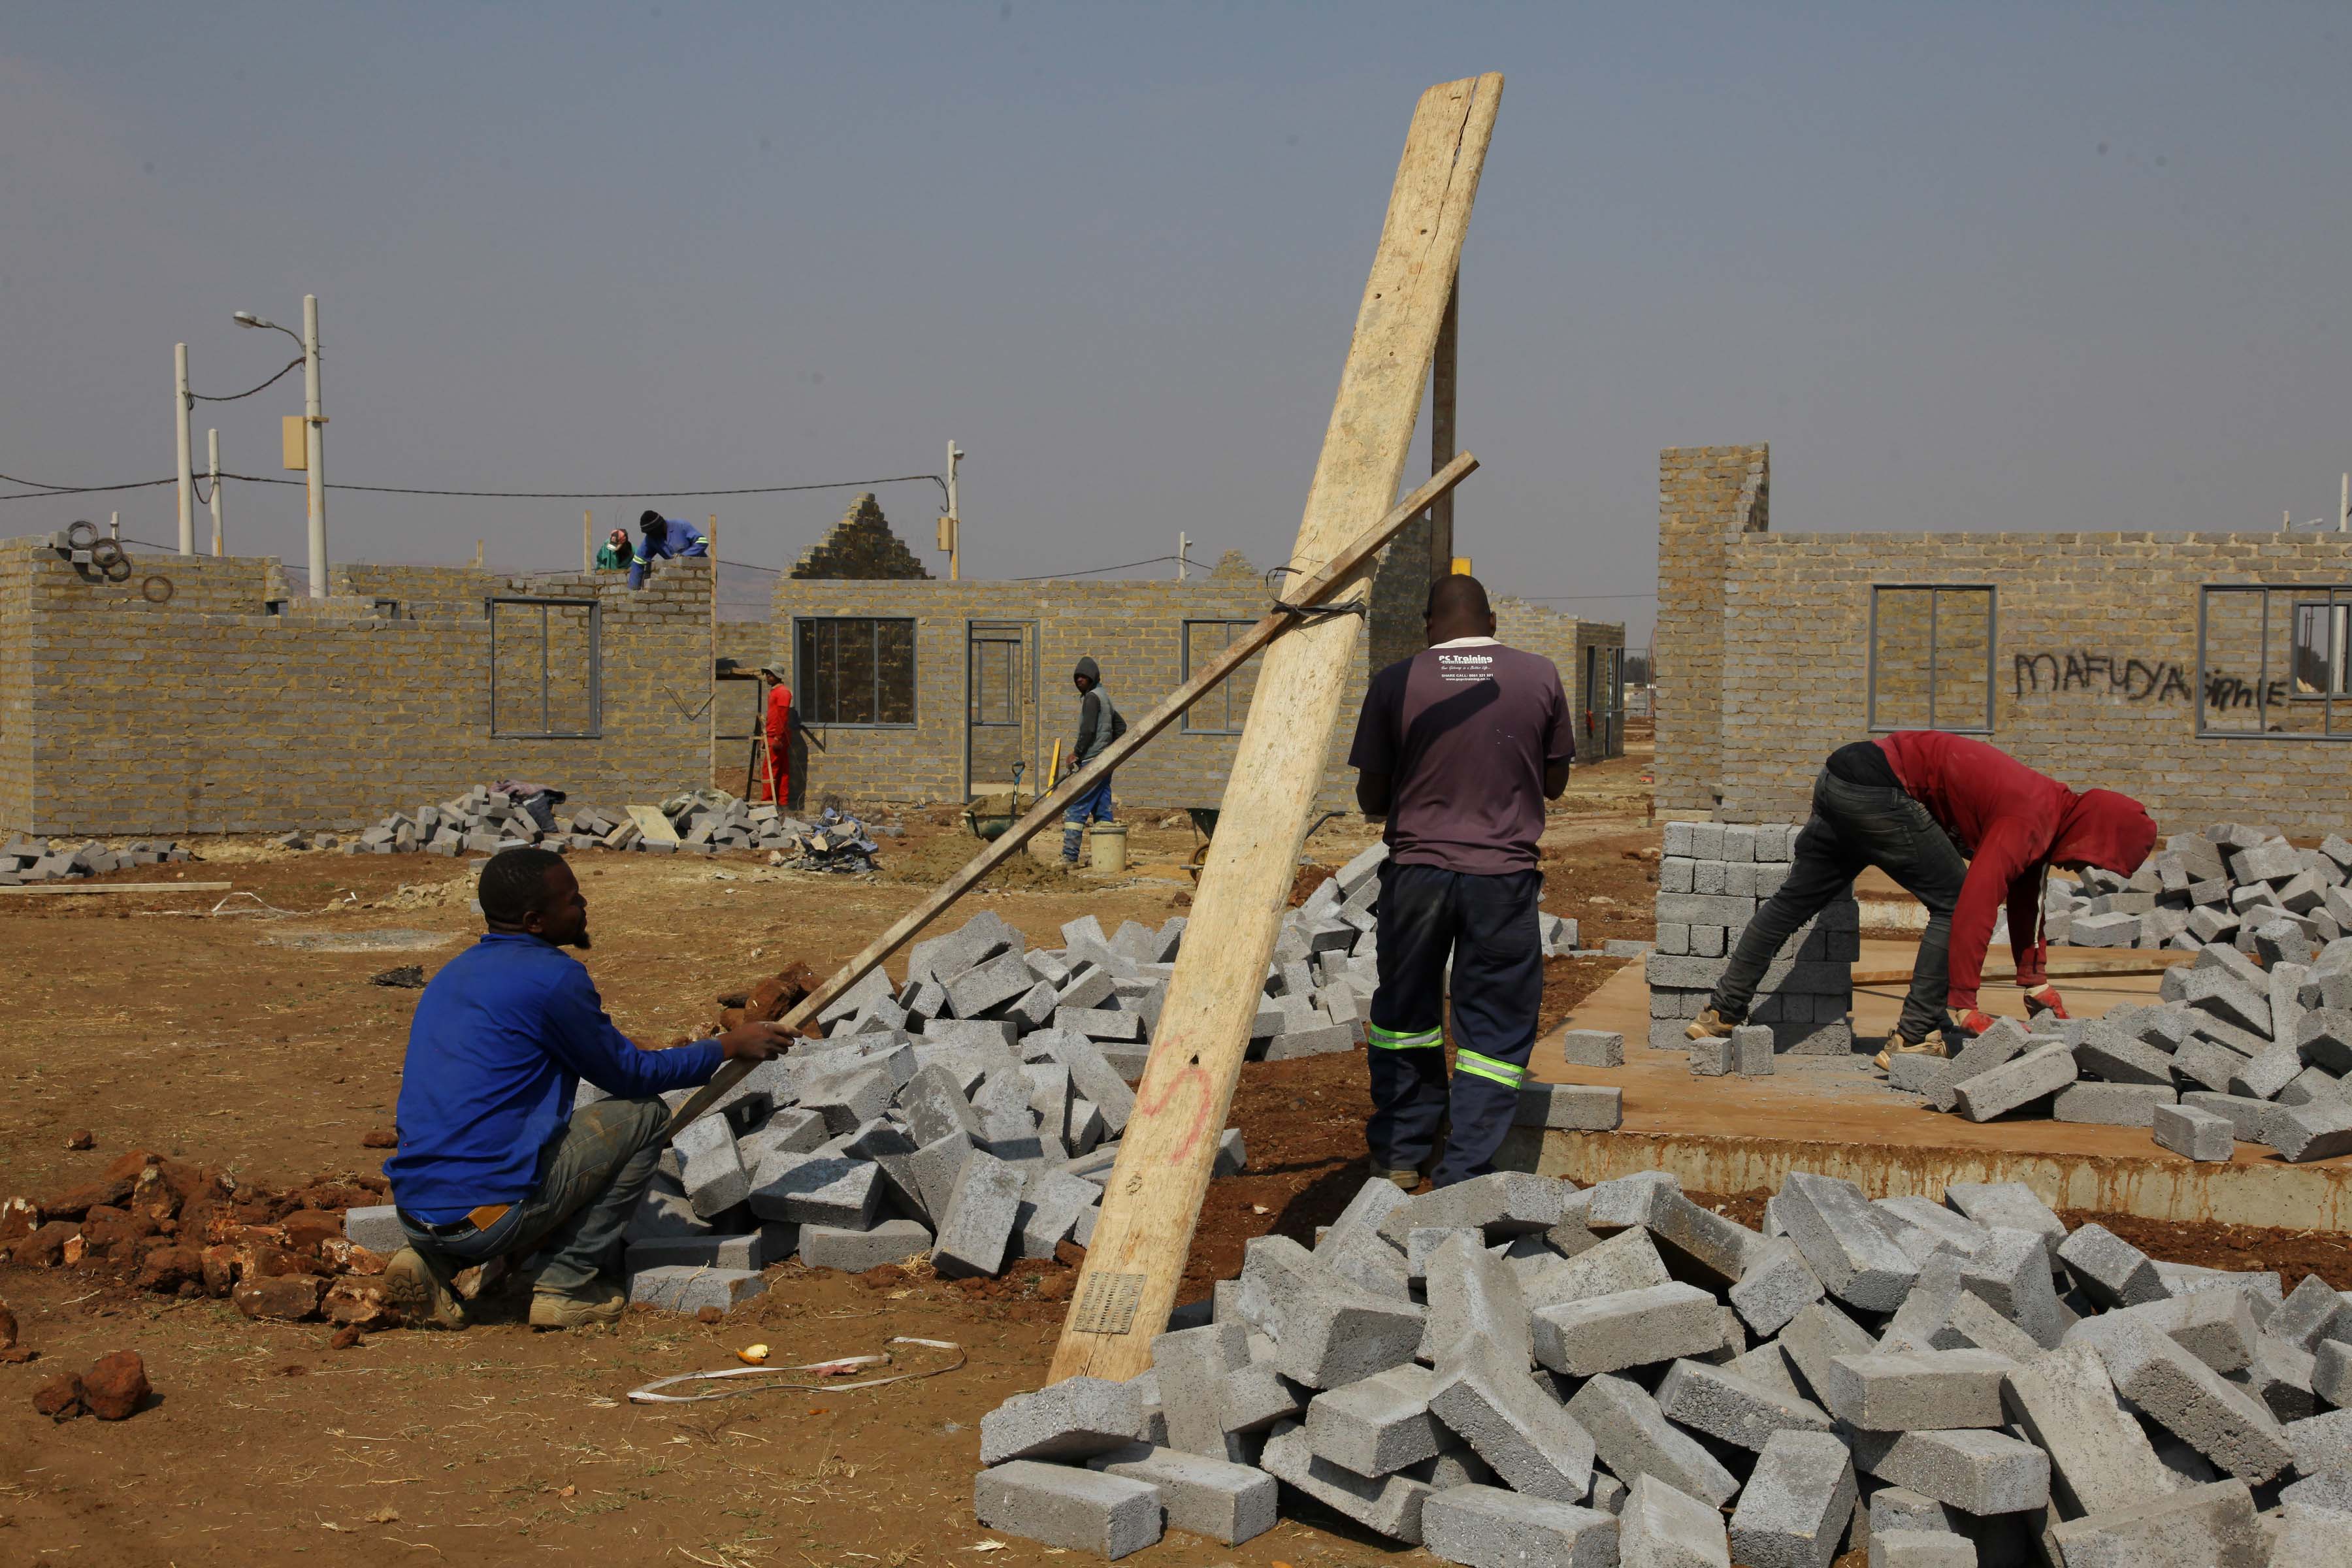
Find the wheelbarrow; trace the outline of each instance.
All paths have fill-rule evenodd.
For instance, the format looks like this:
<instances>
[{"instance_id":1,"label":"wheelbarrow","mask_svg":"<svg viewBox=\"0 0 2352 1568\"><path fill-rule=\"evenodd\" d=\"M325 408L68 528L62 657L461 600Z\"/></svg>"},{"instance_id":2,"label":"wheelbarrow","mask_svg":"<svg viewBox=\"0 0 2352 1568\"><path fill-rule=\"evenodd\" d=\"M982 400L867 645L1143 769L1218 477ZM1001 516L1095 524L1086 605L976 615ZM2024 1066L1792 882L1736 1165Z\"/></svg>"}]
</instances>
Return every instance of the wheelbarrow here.
<instances>
[{"instance_id":1,"label":"wheelbarrow","mask_svg":"<svg viewBox=\"0 0 2352 1568\"><path fill-rule=\"evenodd\" d=\"M1013 767L1013 789L1006 794L981 797L970 804L962 813L962 821L974 837L992 843L1010 828L1022 814L1020 807L1020 787L1024 764L1016 762Z\"/></svg>"}]
</instances>

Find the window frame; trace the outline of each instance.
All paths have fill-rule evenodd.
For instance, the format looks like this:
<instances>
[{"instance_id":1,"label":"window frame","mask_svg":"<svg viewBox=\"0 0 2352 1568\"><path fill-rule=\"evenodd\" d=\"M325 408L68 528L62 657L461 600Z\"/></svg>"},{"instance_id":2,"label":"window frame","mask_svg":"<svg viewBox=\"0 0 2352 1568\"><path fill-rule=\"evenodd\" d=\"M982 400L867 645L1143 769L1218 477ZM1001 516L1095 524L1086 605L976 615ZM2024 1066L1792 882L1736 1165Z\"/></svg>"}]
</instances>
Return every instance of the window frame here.
<instances>
[{"instance_id":1,"label":"window frame","mask_svg":"<svg viewBox=\"0 0 2352 1568\"><path fill-rule=\"evenodd\" d=\"M1880 664L1879 597L1882 593L1927 593L1930 596L1927 666L1928 676L1927 731L1984 737L1995 733L1997 718L1998 584L1987 583L1939 582L1871 584L1866 655L1866 731L1873 733L1890 733L1910 726L1879 722L1877 684ZM1959 726L1939 723L1937 702L1940 645L1940 596L1948 593L1983 594L1986 600L1986 640L1983 718L1980 725Z\"/></svg>"},{"instance_id":2,"label":"window frame","mask_svg":"<svg viewBox=\"0 0 2352 1568\"><path fill-rule=\"evenodd\" d=\"M490 595L483 601L489 629L489 682L491 737L495 739L544 740L602 740L601 626L602 602L594 598L524 595ZM540 730L502 729L499 685L499 607L502 605L535 606L541 610ZM587 727L575 730L552 728L550 699L551 614L555 608L583 608L587 611L588 664Z\"/></svg>"},{"instance_id":3,"label":"window frame","mask_svg":"<svg viewBox=\"0 0 2352 1568\"><path fill-rule=\"evenodd\" d=\"M1196 668L1192 647L1193 628L1198 625L1227 627L1226 640L1202 667L1230 650L1236 637L1258 624L1254 620L1213 616L1186 616L1180 619L1180 652L1179 688L1191 683ZM1236 722L1233 710L1234 687L1231 674L1213 690L1223 700L1226 724L1223 727L1193 723L1194 717L1209 703L1211 693L1203 693L1201 700L1187 709L1179 721L1181 733L1235 737L1243 733L1246 720L1246 707ZM1239 674L1239 666L1232 674Z\"/></svg>"},{"instance_id":4,"label":"window frame","mask_svg":"<svg viewBox=\"0 0 2352 1568\"><path fill-rule=\"evenodd\" d=\"M2352 583L2201 583L2198 598L2194 737L2200 740L2254 740L2352 742L2352 676L2331 667L2330 683L2346 687L2344 691L2297 692L2293 664L2300 622L2305 610L2352 611ZM2213 679L2209 662L2209 628L2216 595L2261 595L2260 658L2254 687L2254 728L2215 728L2211 722ZM2286 600L2288 666L2283 676L2282 705L2321 703L2322 731L2311 732L2271 729L2268 722L2273 682L2269 670L2272 603L2282 595ZM2336 725L2340 707L2346 724Z\"/></svg>"},{"instance_id":5,"label":"window frame","mask_svg":"<svg viewBox=\"0 0 2352 1568\"><path fill-rule=\"evenodd\" d=\"M920 655L919 616L905 616L846 615L796 615L793 616L793 687L795 721L813 728L855 730L908 730L919 728L920 719ZM898 624L908 628L908 718L904 721L845 721L822 717L811 688L814 679L803 644L804 628L863 621L871 628L869 651L872 660L872 711L878 715L884 711L882 698L883 664L879 643L881 626ZM837 671L839 661L839 636L835 634L835 660ZM838 691L832 694L838 708Z\"/></svg>"}]
</instances>

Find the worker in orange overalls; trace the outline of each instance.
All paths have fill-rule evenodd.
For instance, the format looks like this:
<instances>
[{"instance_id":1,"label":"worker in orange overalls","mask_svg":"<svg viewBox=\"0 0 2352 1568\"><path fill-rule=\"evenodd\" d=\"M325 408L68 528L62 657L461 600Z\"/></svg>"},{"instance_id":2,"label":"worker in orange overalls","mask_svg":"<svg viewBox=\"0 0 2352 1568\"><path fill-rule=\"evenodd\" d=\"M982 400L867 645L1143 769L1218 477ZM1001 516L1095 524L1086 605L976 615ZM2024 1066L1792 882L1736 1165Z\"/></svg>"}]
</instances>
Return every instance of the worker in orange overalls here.
<instances>
[{"instance_id":1,"label":"worker in orange overalls","mask_svg":"<svg viewBox=\"0 0 2352 1568\"><path fill-rule=\"evenodd\" d=\"M771 683L763 710L764 756L756 800L772 800L782 808L789 805L792 691L781 669L770 665L761 668L761 676Z\"/></svg>"}]
</instances>

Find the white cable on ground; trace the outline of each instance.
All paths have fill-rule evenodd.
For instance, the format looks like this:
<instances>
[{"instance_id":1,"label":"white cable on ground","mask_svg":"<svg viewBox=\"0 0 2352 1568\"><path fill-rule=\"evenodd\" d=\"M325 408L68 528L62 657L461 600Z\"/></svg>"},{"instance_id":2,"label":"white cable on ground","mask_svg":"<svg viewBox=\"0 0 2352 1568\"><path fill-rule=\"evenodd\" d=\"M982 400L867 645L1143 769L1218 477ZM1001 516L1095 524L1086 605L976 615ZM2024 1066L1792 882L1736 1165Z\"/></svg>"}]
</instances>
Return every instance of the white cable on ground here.
<instances>
[{"instance_id":1,"label":"white cable on ground","mask_svg":"<svg viewBox=\"0 0 2352 1568\"><path fill-rule=\"evenodd\" d=\"M961 1368L968 1357L957 1342L896 1335L886 1344L908 1344L956 1352L956 1361L944 1366L853 1383L772 1382L749 1388L721 1388L702 1394L673 1394L656 1392L680 1383L766 1375L772 1377L782 1372L824 1372L893 1362L889 1352L832 1359L786 1367L746 1366L669 1375L629 1391L626 1398L633 1403L688 1403L730 1396L737 1394L791 1389L822 1392L842 1392L878 1387L899 1381L925 1379Z\"/></svg>"}]
</instances>

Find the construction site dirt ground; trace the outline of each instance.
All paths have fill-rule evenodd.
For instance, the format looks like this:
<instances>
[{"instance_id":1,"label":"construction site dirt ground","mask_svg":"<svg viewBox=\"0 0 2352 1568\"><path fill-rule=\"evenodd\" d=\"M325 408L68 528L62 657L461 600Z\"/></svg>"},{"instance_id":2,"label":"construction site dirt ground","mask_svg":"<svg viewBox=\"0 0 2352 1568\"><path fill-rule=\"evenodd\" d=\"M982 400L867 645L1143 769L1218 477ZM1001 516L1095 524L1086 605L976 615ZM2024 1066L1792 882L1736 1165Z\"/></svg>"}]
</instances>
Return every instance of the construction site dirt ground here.
<instances>
[{"instance_id":1,"label":"construction site dirt ground","mask_svg":"<svg viewBox=\"0 0 2352 1568\"><path fill-rule=\"evenodd\" d=\"M80 1269L0 1267L0 1292L38 1359L0 1368L0 1562L103 1564L497 1563L557 1560L721 1564L1040 1563L1062 1553L980 1530L970 1512L981 1415L1043 1378L1076 1271L1057 1262L1016 1266L1001 1280L951 1283L892 1268L857 1278L782 1266L762 1294L718 1323L634 1311L617 1331L534 1334L505 1301L466 1333L386 1331L336 1352L329 1325L248 1322L222 1300L149 1297ZM203 843L185 880L230 880L244 897L212 914L218 895L35 896L0 900L0 931L18 977L0 1001L0 1196L67 1187L135 1148L173 1155L274 1185L377 1170L362 1135L390 1126L413 991L370 984L397 964L436 970L477 932L469 865L415 857L351 858ZM872 812L900 827L875 879L788 873L746 858L580 856L595 945L585 956L616 1022L641 1041L667 1043L709 1020L717 994L798 960L825 973L912 904L974 845L945 814ZM1245 1239L1276 1229L1308 1241L1360 1179L1366 1075L1361 1053L1245 1068L1233 1115L1248 1142L1249 1171L1210 1188L1182 1298L1236 1270ZM1647 822L1646 746L1626 759L1580 770L1545 837L1546 908L1580 920L1586 944L1649 934L1657 829ZM992 907L1040 942L1077 914L1158 922L1186 907L1193 837L1180 813L1133 816L1132 874L1106 879L1021 864L950 920ZM692 1405L630 1405L628 1389L670 1373L721 1367L754 1341L784 1364L881 1351L894 1335L954 1341L968 1358L957 1371L867 1392L777 1390ZM1427 1560L1314 1510L1236 1549L1173 1532L1139 1562L1318 1565ZM2116 1227L2160 1255L2221 1267L2309 1268L2352 1289L2352 1252L2340 1237L2119 1221ZM51 1424L31 1404L38 1384L120 1348L143 1356L156 1397L130 1421ZM1587 957L1549 962L1544 1023L1554 1024L1622 962ZM1371 838L1352 817L1319 829L1307 858L1335 866ZM900 1348L903 1371L938 1364L937 1352ZM1726 1194L1725 1207L1752 1221L1750 1195Z\"/></svg>"}]
</instances>

